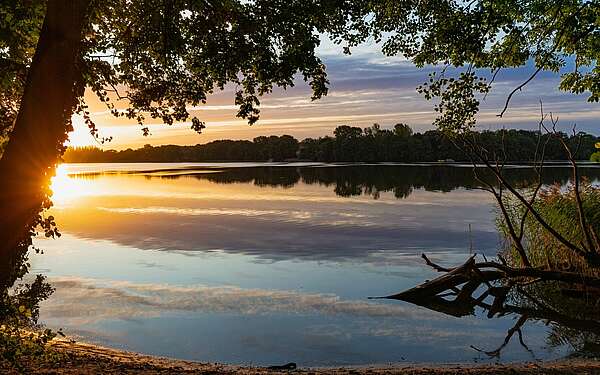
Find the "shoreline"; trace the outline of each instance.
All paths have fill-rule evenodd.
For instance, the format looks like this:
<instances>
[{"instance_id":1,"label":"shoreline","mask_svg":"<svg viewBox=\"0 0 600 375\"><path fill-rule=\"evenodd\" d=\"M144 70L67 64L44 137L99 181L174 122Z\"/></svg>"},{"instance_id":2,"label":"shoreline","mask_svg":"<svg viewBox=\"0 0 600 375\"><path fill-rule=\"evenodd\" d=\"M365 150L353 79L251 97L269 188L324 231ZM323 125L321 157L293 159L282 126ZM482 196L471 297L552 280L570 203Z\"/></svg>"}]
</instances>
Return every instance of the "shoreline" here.
<instances>
[{"instance_id":1,"label":"shoreline","mask_svg":"<svg viewBox=\"0 0 600 375\"><path fill-rule=\"evenodd\" d=\"M64 357L59 362L48 364L26 364L27 372L46 374L78 374L82 373L95 374L241 374L245 375L258 374L287 374L291 372L302 374L332 374L336 375L349 374L370 374L374 375L393 374L433 375L452 374L460 375L523 374L600 374L600 361L593 359L566 359L544 362L531 362L500 364L454 364L450 363L435 365L431 364L421 365L417 364L405 365L372 365L362 366L299 368L294 370L275 370L269 368L198 362L143 354L84 343L73 343L66 340L56 340L50 345ZM12 373L0 367L0 369Z\"/></svg>"}]
</instances>

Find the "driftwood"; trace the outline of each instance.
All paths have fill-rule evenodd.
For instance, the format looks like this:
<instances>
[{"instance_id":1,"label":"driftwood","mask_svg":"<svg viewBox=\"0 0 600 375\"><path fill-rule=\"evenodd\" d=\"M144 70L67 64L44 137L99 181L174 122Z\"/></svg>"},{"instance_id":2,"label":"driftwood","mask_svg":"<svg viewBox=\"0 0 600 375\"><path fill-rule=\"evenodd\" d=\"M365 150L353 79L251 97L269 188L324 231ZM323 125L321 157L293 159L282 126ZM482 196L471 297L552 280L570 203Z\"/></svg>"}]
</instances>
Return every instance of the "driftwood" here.
<instances>
[{"instance_id":1,"label":"driftwood","mask_svg":"<svg viewBox=\"0 0 600 375\"><path fill-rule=\"evenodd\" d=\"M475 255L470 257L464 264L454 268L448 268L440 266L430 261L424 253L422 256L426 263L437 271L446 273L439 277L400 293L378 298L401 300L417 304L421 302L429 303L437 298L441 298L446 302L452 302L463 303L468 300L481 285L485 284L488 288L484 298L489 296L506 297L507 286L494 286L490 283L501 281L516 285L523 284L529 284L541 281L556 281L579 285L590 288L600 288L600 278L580 274L576 272L560 271L532 267L516 268L493 261L475 262ZM443 297L456 295L456 300L448 301ZM459 290L458 288L461 284L466 284ZM455 316L462 316L466 314Z\"/></svg>"},{"instance_id":2,"label":"driftwood","mask_svg":"<svg viewBox=\"0 0 600 375\"><path fill-rule=\"evenodd\" d=\"M427 281L415 287L399 293L382 297L370 297L374 299L391 299L404 301L455 317L474 315L477 307L487 312L488 318L512 314L518 316L516 324L509 330L503 344L495 350L486 351L473 347L473 349L497 358L516 332L522 346L529 351L523 340L521 328L528 320L540 320L580 331L590 332L600 336L600 321L569 316L550 307L527 292L527 287L544 281L561 282L568 286L564 290L570 297L595 298L600 292L600 278L586 276L573 272L554 271L531 267L515 268L493 261L477 262L475 254L459 267L449 268L434 264L424 253L422 256L426 263L437 271L445 274ZM530 302L526 305L509 303L511 293L518 293Z\"/></svg>"}]
</instances>

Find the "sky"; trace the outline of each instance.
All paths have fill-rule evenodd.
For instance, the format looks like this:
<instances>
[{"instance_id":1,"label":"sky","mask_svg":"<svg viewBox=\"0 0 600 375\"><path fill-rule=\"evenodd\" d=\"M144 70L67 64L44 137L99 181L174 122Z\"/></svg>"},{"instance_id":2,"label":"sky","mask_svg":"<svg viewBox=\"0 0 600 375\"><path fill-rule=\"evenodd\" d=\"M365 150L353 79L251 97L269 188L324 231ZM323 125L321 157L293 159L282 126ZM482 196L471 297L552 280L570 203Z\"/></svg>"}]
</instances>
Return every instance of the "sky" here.
<instances>
[{"instance_id":1,"label":"sky","mask_svg":"<svg viewBox=\"0 0 600 375\"><path fill-rule=\"evenodd\" d=\"M261 119L251 127L245 120L236 117L237 108L234 104L234 92L230 87L209 97L206 105L190 108L190 113L206 123L207 127L200 135L190 129L190 121L167 126L158 120L146 120L152 135L144 137L140 126L132 120L114 118L90 91L85 94L93 116L102 137L114 137L110 143L100 145L90 135L81 117L74 116L73 122L75 130L70 135L70 144L74 146L93 145L106 149L138 148L146 144L156 145L169 144L190 145L201 144L220 139L252 139L257 136L289 134L299 139L331 135L337 125L347 125L365 127L378 122L384 129L400 122L409 124L415 132L422 132L433 128L431 124L435 116L434 103L426 101L415 88L426 81L430 72L440 70L434 67L418 68L400 57L387 57L381 54L379 46L373 43L356 48L350 56L342 54L341 47L334 45L324 35L318 53L326 65L330 84L329 95L317 101L310 101L311 92L309 86L299 78L295 87L286 90L278 89L261 99ZM532 71L531 66L525 68L502 71L496 79L493 90L482 103L478 121L480 129L518 128L535 129L540 117L540 100L543 104L545 112L552 112L559 117L561 129L568 131L575 125L578 130L600 134L596 119L600 116L600 105L586 102L586 96L569 94L558 90L559 74L543 73L514 96L507 114L501 118L497 117L510 91L528 78Z\"/></svg>"}]
</instances>

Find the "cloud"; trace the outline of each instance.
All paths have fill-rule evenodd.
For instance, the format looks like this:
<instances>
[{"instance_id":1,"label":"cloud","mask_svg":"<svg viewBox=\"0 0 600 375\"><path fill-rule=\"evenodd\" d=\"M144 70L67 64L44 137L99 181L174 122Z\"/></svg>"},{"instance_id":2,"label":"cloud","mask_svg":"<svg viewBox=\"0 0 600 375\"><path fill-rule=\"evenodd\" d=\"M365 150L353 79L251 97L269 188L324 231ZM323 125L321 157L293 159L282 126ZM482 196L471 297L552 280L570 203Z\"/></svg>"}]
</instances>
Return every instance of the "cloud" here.
<instances>
[{"instance_id":1,"label":"cloud","mask_svg":"<svg viewBox=\"0 0 600 375\"><path fill-rule=\"evenodd\" d=\"M337 365L398 362L401 358L413 362L445 362L470 361L476 354L468 348L470 344L485 348L501 342L512 323L510 318L487 320L474 317L458 319L400 302L378 303L356 300L345 300L333 294L299 292L282 290L248 289L224 286L184 286L64 277L54 277L49 280L58 290L41 308L41 321L51 327L64 327L66 332L85 341L141 352L193 360L256 364L284 363L291 359L305 366ZM536 353L544 341L544 328L534 330L527 329L527 342ZM503 353L503 360L527 360L529 353L510 344Z\"/></svg>"},{"instance_id":2,"label":"cloud","mask_svg":"<svg viewBox=\"0 0 600 375\"><path fill-rule=\"evenodd\" d=\"M59 220L61 232L84 239L109 240L119 244L143 249L188 251L192 254L205 251L218 250L233 254L244 254L271 261L286 259L327 260L333 261L358 260L373 263L390 261L384 256L386 252L414 254L419 249L431 252L464 252L468 247L467 221L455 217L452 210L440 210L440 201L412 200L397 201L364 199L348 208L345 201L338 199L303 200L300 196L274 194L268 197L255 194L251 196L240 191L229 194L225 189L221 194L200 192L191 195L184 192L176 196L158 191L147 194L139 190L135 196L84 197L77 205L54 209L54 215ZM452 205L459 210L468 209L474 215L470 220L475 220L471 235L479 250L491 254L495 253L498 237L487 205L474 206L468 202L453 201ZM364 209L368 204L378 215L366 215ZM453 194L457 201L461 199L459 194ZM406 259L395 259L402 264ZM429 235L423 237L424 229Z\"/></svg>"},{"instance_id":3,"label":"cloud","mask_svg":"<svg viewBox=\"0 0 600 375\"><path fill-rule=\"evenodd\" d=\"M41 311L43 321L51 320L66 321L71 325L92 324L102 320L147 318L160 316L165 313L180 312L219 313L252 315L275 314L307 314L344 315L367 318L382 318L389 317L409 319L438 319L440 315L411 305L387 304L353 300L343 300L337 295L317 293L313 294L282 290L246 289L234 286L179 286L147 283L141 284L124 281L109 281L69 277L53 277L48 280L56 289L55 294L42 304Z\"/></svg>"},{"instance_id":4,"label":"cloud","mask_svg":"<svg viewBox=\"0 0 600 375\"><path fill-rule=\"evenodd\" d=\"M193 134L189 122L170 127L157 123L150 123L151 137L142 137L140 127L133 121L123 118L115 119L102 106L94 106L92 115L105 135L115 136L115 141L105 147L114 148L139 147L146 143L155 145L168 143L183 144L205 143L217 139L251 139L259 135L282 134L287 133L300 138L321 136L331 134L335 126L346 123L363 127L378 122L385 127L398 122L408 123L417 131L430 130L436 115L433 109L435 103L427 101L416 91L416 87L427 81L429 72L441 71L441 67L426 66L420 69L401 57L387 57L381 54L378 45L374 44L360 47L351 56L341 55L341 48L329 42L324 42L320 49L328 70L328 77L331 83L329 95L317 101L310 101L310 87L299 79L296 86L285 90L276 87L272 93L261 99L261 120L251 127L243 120L236 117L237 109L231 87L211 95L206 105L191 107L192 114L197 116L207 123L207 128L202 135ZM533 70L531 65L517 69L505 69L496 77L493 90L482 103L480 119L482 128L532 128L537 126L540 99L548 110L560 115L569 127L575 121L581 130L597 133L597 105L586 102L586 95L575 95L558 90L560 75L548 72L541 73L522 90L515 94L506 117L501 119L496 116L504 105L508 93L529 77ZM82 134L88 131L84 124L75 123L78 138L83 139ZM456 75L461 69L448 69L447 74ZM479 73L490 77L489 71L483 70Z\"/></svg>"}]
</instances>

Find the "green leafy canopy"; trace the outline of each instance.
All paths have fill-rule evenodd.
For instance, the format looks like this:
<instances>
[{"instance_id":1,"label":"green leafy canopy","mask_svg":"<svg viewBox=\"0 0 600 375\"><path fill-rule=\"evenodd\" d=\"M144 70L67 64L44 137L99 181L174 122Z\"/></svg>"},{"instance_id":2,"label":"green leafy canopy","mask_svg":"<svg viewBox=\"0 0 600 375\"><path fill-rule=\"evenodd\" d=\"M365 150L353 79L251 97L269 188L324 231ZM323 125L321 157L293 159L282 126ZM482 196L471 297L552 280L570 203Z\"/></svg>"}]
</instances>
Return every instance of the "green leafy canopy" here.
<instances>
[{"instance_id":1,"label":"green leafy canopy","mask_svg":"<svg viewBox=\"0 0 600 375\"><path fill-rule=\"evenodd\" d=\"M600 2L596 0L467 0L463 1L443 0L357 0L345 8L346 22L335 25L331 31L335 40L346 45L347 50L370 39L381 42L386 55L402 55L419 66L429 64L445 66L441 74L432 77L431 81L418 89L428 99L437 98L439 102L435 109L441 114L435 125L451 133L469 131L474 125L480 102L473 95L486 95L496 76L502 69L520 67L531 63L534 67L532 75L515 89L515 93L544 70L561 74L560 89L578 94L587 93L589 102L597 102L600 98L600 69L597 64L600 53ZM454 79L449 79L444 73L447 66L461 67L464 73ZM476 76L480 70L487 70L489 79ZM500 114L504 114L511 98L511 94Z\"/></svg>"},{"instance_id":2,"label":"green leafy canopy","mask_svg":"<svg viewBox=\"0 0 600 375\"><path fill-rule=\"evenodd\" d=\"M324 63L314 54L319 42L319 33L325 30L327 18L323 17L321 1L292 0L282 1L262 0L248 1L226 0L209 1L197 0L91 0L88 7L89 13L79 63L82 79L77 84L80 94L79 105L75 110L83 115L92 133L98 137L98 132L89 115L88 107L83 100L83 90L90 87L115 116L135 119L142 125L147 117L156 118L167 124L190 119L189 107L205 103L208 95L230 83L235 87L235 103L239 108L237 115L252 124L258 120L260 96L271 92L274 86L291 87L298 71L313 90L313 100L327 94L327 80ZM35 48L43 19L45 1L3 2L0 6L0 94L3 98L0 113L3 130L9 129L18 110L18 102ZM199 132L206 126L199 118L191 117L192 128ZM120 99L127 104L126 110L119 110L115 104Z\"/></svg>"},{"instance_id":3,"label":"green leafy canopy","mask_svg":"<svg viewBox=\"0 0 600 375\"><path fill-rule=\"evenodd\" d=\"M327 78L324 64L315 53L320 34L327 33L348 52L354 47L368 40L380 41L385 55L402 55L420 67L428 64L461 67L463 74L451 80L443 71L419 89L427 98L439 100L436 110L441 113L436 124L443 130L458 132L468 131L474 126L480 95L485 95L502 69L534 65L533 79L541 71L561 72L560 88L575 93L587 93L589 101L600 100L600 69L597 65L600 49L600 0L317 0L89 0L89 14L80 62L82 78L77 84L82 94L84 88L91 88L116 116L134 119L143 124L147 117L160 119L167 124L190 119L189 107L204 103L208 95L230 83L235 87L235 103L239 107L238 116L247 119L250 125L258 120L260 96L271 92L274 86L291 87L298 72L310 83L314 100L327 93ZM5 133L10 127L18 110L18 102L36 44L46 5L44 0L25 0L0 4L0 129ZM81 98L77 111L83 115L92 133L99 135ZM192 129L200 131L206 126L199 118L191 117ZM117 109L114 102L121 99L127 103L126 110ZM487 79L481 79L481 69L491 71Z\"/></svg>"}]
</instances>

